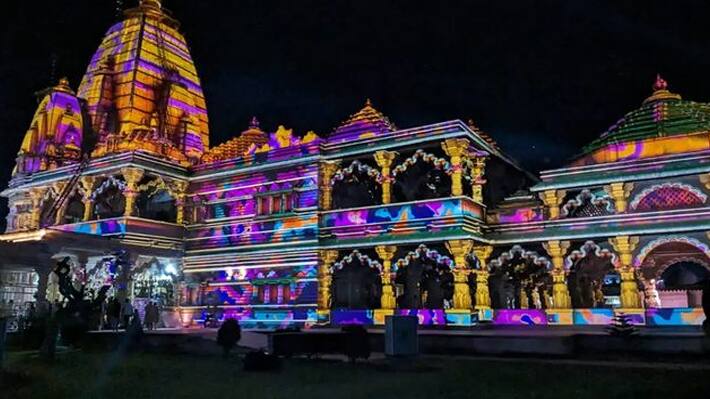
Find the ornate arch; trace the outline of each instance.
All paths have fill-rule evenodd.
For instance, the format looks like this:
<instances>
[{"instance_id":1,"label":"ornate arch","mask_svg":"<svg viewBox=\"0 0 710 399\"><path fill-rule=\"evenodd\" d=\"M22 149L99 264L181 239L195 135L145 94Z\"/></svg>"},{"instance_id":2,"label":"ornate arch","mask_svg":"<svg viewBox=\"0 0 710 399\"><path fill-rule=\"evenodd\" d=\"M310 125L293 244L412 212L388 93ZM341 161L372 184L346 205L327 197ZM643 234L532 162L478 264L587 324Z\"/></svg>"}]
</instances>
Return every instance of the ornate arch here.
<instances>
[{"instance_id":1,"label":"ornate arch","mask_svg":"<svg viewBox=\"0 0 710 399\"><path fill-rule=\"evenodd\" d=\"M453 260L447 256L439 254L438 251L430 249L425 245L421 244L413 251L408 252L404 257L399 259L393 263L392 270L395 273L399 268L408 266L410 262L423 257L433 260L438 264L442 264L452 269L455 267Z\"/></svg>"},{"instance_id":2,"label":"ornate arch","mask_svg":"<svg viewBox=\"0 0 710 399\"><path fill-rule=\"evenodd\" d=\"M708 270L710 273L710 261L697 258L698 257L686 256L681 256L669 260L665 262L658 266L656 272L659 277L669 266L677 263L684 262L689 262L696 263Z\"/></svg>"},{"instance_id":3,"label":"ornate arch","mask_svg":"<svg viewBox=\"0 0 710 399\"><path fill-rule=\"evenodd\" d=\"M91 195L91 200L95 200L97 196L101 195L106 190L111 187L117 187L122 193L126 187L126 183L122 180L118 179L114 176L110 176L104 180L99 186L94 189Z\"/></svg>"},{"instance_id":4,"label":"ornate arch","mask_svg":"<svg viewBox=\"0 0 710 399\"><path fill-rule=\"evenodd\" d=\"M369 268L377 269L381 274L382 269L382 265L378 261L370 259L367 255L361 254L357 249L352 251L349 255L347 255L337 262L332 265L329 270L331 275L337 270L341 269L347 264L352 262L356 257L362 264L366 264Z\"/></svg>"},{"instance_id":5,"label":"ornate arch","mask_svg":"<svg viewBox=\"0 0 710 399\"><path fill-rule=\"evenodd\" d=\"M515 255L520 255L524 259L530 260L537 265L544 266L548 271L551 267L551 262L546 257L538 255L536 251L528 251L524 249L519 245L514 245L510 250L499 255L499 257L490 261L489 264L489 268L500 267L504 262L509 261L517 256Z\"/></svg>"},{"instance_id":6,"label":"ornate arch","mask_svg":"<svg viewBox=\"0 0 710 399\"><path fill-rule=\"evenodd\" d=\"M645 211L656 210L671 209L705 204L708 196L698 189L690 185L682 183L664 183L650 186L638 193L630 203L630 209L635 210Z\"/></svg>"},{"instance_id":7,"label":"ornate arch","mask_svg":"<svg viewBox=\"0 0 710 399\"><path fill-rule=\"evenodd\" d=\"M618 261L616 254L611 250L601 247L591 240L586 242L577 250L573 250L565 259L564 265L566 270L570 270L577 260L587 257L587 255L592 254L600 258L610 258L613 265L616 265Z\"/></svg>"},{"instance_id":8,"label":"ornate arch","mask_svg":"<svg viewBox=\"0 0 710 399\"><path fill-rule=\"evenodd\" d=\"M673 236L669 237L662 237L651 241L641 248L633 263L636 268L641 266L648 255L656 248L662 245L670 243L682 243L690 245L698 249L710 259L710 247L697 239L685 236Z\"/></svg>"},{"instance_id":9,"label":"ornate arch","mask_svg":"<svg viewBox=\"0 0 710 399\"><path fill-rule=\"evenodd\" d=\"M352 175L357 171L366 173L369 177L374 179L378 184L382 184L385 178L379 170L361 162L355 159L348 167L337 170L334 174L331 180L331 186L335 184L336 182L344 180L347 177Z\"/></svg>"},{"instance_id":10,"label":"ornate arch","mask_svg":"<svg viewBox=\"0 0 710 399\"><path fill-rule=\"evenodd\" d=\"M417 149L414 154L406 159L400 164L396 166L392 169L392 174L394 178L399 174L404 173L407 169L415 164L420 159L425 162L432 164L435 168L440 169L450 175L453 173L453 169L449 162L445 158L440 158L433 154L427 153L421 149Z\"/></svg>"},{"instance_id":11,"label":"ornate arch","mask_svg":"<svg viewBox=\"0 0 710 399\"><path fill-rule=\"evenodd\" d=\"M612 200L606 193L599 195L590 191L590 190L586 189L580 192L575 198L569 200L561 209L561 217L568 217L572 211L583 206L588 201L590 205L596 208L601 212L608 214L614 214L614 205Z\"/></svg>"}]
</instances>

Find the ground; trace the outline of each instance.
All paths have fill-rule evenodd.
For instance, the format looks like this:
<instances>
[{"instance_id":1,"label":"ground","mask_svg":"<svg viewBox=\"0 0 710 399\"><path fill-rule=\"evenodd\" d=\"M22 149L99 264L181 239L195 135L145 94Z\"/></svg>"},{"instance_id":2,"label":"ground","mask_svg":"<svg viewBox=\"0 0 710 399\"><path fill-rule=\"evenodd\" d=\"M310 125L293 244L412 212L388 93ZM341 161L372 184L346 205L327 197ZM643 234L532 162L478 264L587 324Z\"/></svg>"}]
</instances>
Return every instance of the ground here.
<instances>
[{"instance_id":1,"label":"ground","mask_svg":"<svg viewBox=\"0 0 710 399\"><path fill-rule=\"evenodd\" d=\"M346 398L562 398L663 398L704 397L710 390L710 369L701 365L680 366L662 365L652 367L642 364L623 365L617 362L582 362L508 359L504 360L465 358L421 357L413 368L411 362L406 363L408 371L394 371L379 360L354 365L338 360L287 359L281 371L265 373L244 372L241 367L241 359L237 356L227 359L216 356L96 353L71 352L62 355L49 367L30 353L12 353L7 365L14 378L2 382L2 398L115 398L128 399L151 398L287 398L291 399Z\"/></svg>"}]
</instances>

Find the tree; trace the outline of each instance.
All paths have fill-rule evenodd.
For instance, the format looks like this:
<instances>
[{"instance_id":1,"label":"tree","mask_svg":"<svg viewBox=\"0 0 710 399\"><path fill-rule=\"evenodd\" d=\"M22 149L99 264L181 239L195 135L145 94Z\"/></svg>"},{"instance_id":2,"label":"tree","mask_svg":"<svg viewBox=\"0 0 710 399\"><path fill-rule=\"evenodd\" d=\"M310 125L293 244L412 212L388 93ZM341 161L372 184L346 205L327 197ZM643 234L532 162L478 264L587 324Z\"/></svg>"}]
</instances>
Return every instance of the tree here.
<instances>
[{"instance_id":1,"label":"tree","mask_svg":"<svg viewBox=\"0 0 710 399\"><path fill-rule=\"evenodd\" d=\"M236 345L239 341L241 337L241 327L236 319L230 318L225 321L218 330L217 343L222 347L224 356L225 358L228 357L231 351Z\"/></svg>"}]
</instances>

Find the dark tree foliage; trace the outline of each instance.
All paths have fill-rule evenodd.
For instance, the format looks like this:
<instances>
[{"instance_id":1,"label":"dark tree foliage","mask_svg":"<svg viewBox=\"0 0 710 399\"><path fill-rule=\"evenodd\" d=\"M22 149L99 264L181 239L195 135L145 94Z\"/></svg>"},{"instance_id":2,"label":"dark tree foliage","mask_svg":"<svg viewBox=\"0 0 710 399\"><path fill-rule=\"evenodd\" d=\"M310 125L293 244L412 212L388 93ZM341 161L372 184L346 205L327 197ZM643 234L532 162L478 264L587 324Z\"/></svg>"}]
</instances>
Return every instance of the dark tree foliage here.
<instances>
[{"instance_id":1,"label":"dark tree foliage","mask_svg":"<svg viewBox=\"0 0 710 399\"><path fill-rule=\"evenodd\" d=\"M237 344L241 338L241 327L236 319L230 318L225 321L218 330L217 343L222 347L224 356L228 357L231 351Z\"/></svg>"},{"instance_id":2,"label":"dark tree foliage","mask_svg":"<svg viewBox=\"0 0 710 399\"><path fill-rule=\"evenodd\" d=\"M624 337L628 337L634 335L638 333L638 328L631 323L631 318L628 314L620 313L614 317L611 324L607 330L609 334L613 336Z\"/></svg>"},{"instance_id":3,"label":"dark tree foliage","mask_svg":"<svg viewBox=\"0 0 710 399\"><path fill-rule=\"evenodd\" d=\"M54 271L58 278L59 291L66 300L65 306L56 311L56 318L60 328L63 339L68 344L73 346L78 345L84 335L90 328L90 322L95 313L100 311L101 304L105 301L107 292L110 287L105 285L96 293L86 290L86 286L82 285L77 289L72 282L71 273L71 267L69 263L69 258L65 258L58 263Z\"/></svg>"}]
</instances>

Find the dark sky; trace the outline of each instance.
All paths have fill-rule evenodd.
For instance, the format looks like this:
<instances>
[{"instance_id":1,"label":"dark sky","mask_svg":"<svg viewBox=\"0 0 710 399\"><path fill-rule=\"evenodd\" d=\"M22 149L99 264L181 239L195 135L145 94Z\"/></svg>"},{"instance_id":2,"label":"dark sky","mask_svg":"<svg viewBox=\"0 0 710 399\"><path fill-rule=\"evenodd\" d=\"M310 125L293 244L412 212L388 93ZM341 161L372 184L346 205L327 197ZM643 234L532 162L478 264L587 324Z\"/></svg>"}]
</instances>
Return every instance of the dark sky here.
<instances>
[{"instance_id":1,"label":"dark sky","mask_svg":"<svg viewBox=\"0 0 710 399\"><path fill-rule=\"evenodd\" d=\"M243 131L252 115L256 115L268 131L283 123L301 135L310 128L323 135L362 106L366 96L401 128L459 118L471 118L499 142L503 149L533 171L561 166L584 145L648 96L656 73L660 72L674 91L689 99L704 101L710 98L710 7L702 1L444 1L232 0L163 0L164 5L181 21L207 96L212 142L216 144ZM0 15L0 131L4 138L0 151L0 186L5 187L19 146L37 104L33 93L66 74L75 90L92 54L116 16L114 0L66 0L62 1L8 1ZM124 7L133 6L138 0L123 0ZM53 79L52 58L56 60Z\"/></svg>"}]
</instances>

